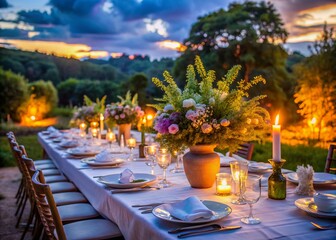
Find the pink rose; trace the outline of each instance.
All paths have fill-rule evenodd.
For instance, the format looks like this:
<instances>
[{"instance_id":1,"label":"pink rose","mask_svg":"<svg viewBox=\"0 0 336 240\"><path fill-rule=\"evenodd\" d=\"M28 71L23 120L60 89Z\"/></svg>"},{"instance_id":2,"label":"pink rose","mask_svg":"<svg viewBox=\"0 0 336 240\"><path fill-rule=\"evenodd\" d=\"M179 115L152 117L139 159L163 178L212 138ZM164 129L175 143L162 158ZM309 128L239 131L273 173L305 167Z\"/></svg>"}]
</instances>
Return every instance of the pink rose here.
<instances>
[{"instance_id":1,"label":"pink rose","mask_svg":"<svg viewBox=\"0 0 336 240\"><path fill-rule=\"evenodd\" d=\"M135 112L136 110L137 112L141 110L141 107L140 106L136 106L135 108Z\"/></svg>"},{"instance_id":2,"label":"pink rose","mask_svg":"<svg viewBox=\"0 0 336 240\"><path fill-rule=\"evenodd\" d=\"M123 112L121 115L120 113L120 118L123 119L125 118L125 114Z\"/></svg>"},{"instance_id":3,"label":"pink rose","mask_svg":"<svg viewBox=\"0 0 336 240\"><path fill-rule=\"evenodd\" d=\"M143 117L144 115L144 111L139 111L138 114L139 117Z\"/></svg>"},{"instance_id":4,"label":"pink rose","mask_svg":"<svg viewBox=\"0 0 336 240\"><path fill-rule=\"evenodd\" d=\"M195 121L198 116L198 115L195 111L191 110L188 110L186 113L185 117L190 120L193 121Z\"/></svg>"},{"instance_id":5,"label":"pink rose","mask_svg":"<svg viewBox=\"0 0 336 240\"><path fill-rule=\"evenodd\" d=\"M168 128L169 133L172 134L176 134L179 130L179 128L177 124L171 124Z\"/></svg>"},{"instance_id":6,"label":"pink rose","mask_svg":"<svg viewBox=\"0 0 336 240\"><path fill-rule=\"evenodd\" d=\"M224 120L221 120L220 124L224 127L226 127L230 125L230 121L226 119L222 119Z\"/></svg>"},{"instance_id":7,"label":"pink rose","mask_svg":"<svg viewBox=\"0 0 336 240\"><path fill-rule=\"evenodd\" d=\"M115 119L117 119L118 121L119 117L118 114L117 116L116 114Z\"/></svg>"},{"instance_id":8,"label":"pink rose","mask_svg":"<svg viewBox=\"0 0 336 240\"><path fill-rule=\"evenodd\" d=\"M207 123L203 123L205 124L202 124L201 128L202 132L206 134L210 133L213 129L211 125Z\"/></svg>"}]
</instances>

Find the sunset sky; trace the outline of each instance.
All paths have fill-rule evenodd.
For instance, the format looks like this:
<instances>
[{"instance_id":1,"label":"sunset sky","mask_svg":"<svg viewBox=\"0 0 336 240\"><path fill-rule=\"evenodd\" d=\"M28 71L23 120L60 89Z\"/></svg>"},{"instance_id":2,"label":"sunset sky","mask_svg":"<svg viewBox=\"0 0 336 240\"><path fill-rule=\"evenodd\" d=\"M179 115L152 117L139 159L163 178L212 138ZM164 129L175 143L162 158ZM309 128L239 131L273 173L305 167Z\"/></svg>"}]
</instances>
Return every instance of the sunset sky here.
<instances>
[{"instance_id":1,"label":"sunset sky","mask_svg":"<svg viewBox=\"0 0 336 240\"><path fill-rule=\"evenodd\" d=\"M179 54L176 49L182 50L180 44L188 35L192 24L201 16L221 8L225 9L232 0L0 0L0 46L13 47L31 51L37 50L41 52L52 53L63 56L81 58L85 57L100 58L107 58L111 56L119 56L120 53L149 55L152 59L166 57L177 57ZM308 54L307 45L316 39L321 32L325 21L330 26L336 26L336 0L270 0L281 15L287 30L290 34L285 47L290 50L298 50L305 54Z\"/></svg>"}]
</instances>

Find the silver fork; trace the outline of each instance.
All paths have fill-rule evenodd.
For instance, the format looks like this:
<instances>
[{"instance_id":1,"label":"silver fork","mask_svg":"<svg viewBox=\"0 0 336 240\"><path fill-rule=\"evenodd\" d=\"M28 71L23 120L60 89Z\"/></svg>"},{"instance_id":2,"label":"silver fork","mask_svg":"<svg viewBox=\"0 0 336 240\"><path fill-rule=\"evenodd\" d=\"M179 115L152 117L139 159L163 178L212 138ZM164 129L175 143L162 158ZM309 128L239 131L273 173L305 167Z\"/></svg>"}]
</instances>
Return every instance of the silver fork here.
<instances>
[{"instance_id":1,"label":"silver fork","mask_svg":"<svg viewBox=\"0 0 336 240\"><path fill-rule=\"evenodd\" d=\"M325 230L336 229L336 224L320 225L316 223L312 222L310 222L313 226L321 230Z\"/></svg>"}]
</instances>

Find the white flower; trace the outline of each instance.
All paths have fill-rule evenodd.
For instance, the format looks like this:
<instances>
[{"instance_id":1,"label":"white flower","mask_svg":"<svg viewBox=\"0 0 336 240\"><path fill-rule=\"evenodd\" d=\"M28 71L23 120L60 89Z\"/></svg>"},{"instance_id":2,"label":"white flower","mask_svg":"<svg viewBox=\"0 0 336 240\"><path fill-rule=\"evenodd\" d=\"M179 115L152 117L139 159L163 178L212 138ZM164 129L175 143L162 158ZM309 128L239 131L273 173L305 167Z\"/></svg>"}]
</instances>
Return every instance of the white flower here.
<instances>
[{"instance_id":1,"label":"white flower","mask_svg":"<svg viewBox=\"0 0 336 240\"><path fill-rule=\"evenodd\" d=\"M258 125L259 123L259 119L255 118L254 120L253 118L253 124Z\"/></svg>"},{"instance_id":2,"label":"white flower","mask_svg":"<svg viewBox=\"0 0 336 240\"><path fill-rule=\"evenodd\" d=\"M252 120L249 118L247 118L246 122L247 124L251 124Z\"/></svg>"},{"instance_id":3,"label":"white flower","mask_svg":"<svg viewBox=\"0 0 336 240\"><path fill-rule=\"evenodd\" d=\"M190 109L190 110L187 111L185 117L190 120L193 121L195 121L198 116L198 114L194 111Z\"/></svg>"},{"instance_id":4,"label":"white flower","mask_svg":"<svg viewBox=\"0 0 336 240\"><path fill-rule=\"evenodd\" d=\"M212 96L209 100L209 104L211 105L215 105L215 100Z\"/></svg>"},{"instance_id":5,"label":"white flower","mask_svg":"<svg viewBox=\"0 0 336 240\"><path fill-rule=\"evenodd\" d=\"M183 107L186 108L192 107L196 106L196 103L194 99L190 98L183 101Z\"/></svg>"},{"instance_id":6,"label":"white flower","mask_svg":"<svg viewBox=\"0 0 336 240\"><path fill-rule=\"evenodd\" d=\"M171 104L167 104L164 108L163 110L164 112L173 111L174 109L174 108Z\"/></svg>"}]
</instances>

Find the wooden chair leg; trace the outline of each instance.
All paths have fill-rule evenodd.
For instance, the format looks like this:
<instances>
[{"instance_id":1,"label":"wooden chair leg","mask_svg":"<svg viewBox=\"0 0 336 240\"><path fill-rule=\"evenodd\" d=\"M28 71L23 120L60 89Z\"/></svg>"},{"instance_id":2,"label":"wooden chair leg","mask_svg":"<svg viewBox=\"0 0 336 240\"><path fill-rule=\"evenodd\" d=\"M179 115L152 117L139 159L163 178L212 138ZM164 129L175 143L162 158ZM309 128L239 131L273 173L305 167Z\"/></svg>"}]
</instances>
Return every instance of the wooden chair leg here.
<instances>
[{"instance_id":1,"label":"wooden chair leg","mask_svg":"<svg viewBox=\"0 0 336 240\"><path fill-rule=\"evenodd\" d=\"M21 236L21 240L23 240L31 225L33 221L34 216L36 211L36 204L34 203L31 207L31 208L28 220L24 230Z\"/></svg>"},{"instance_id":2,"label":"wooden chair leg","mask_svg":"<svg viewBox=\"0 0 336 240\"><path fill-rule=\"evenodd\" d=\"M21 208L21 211L20 211L16 225L16 229L19 225L21 220L25 207L26 204L28 199L28 196L26 196L23 204Z\"/></svg>"},{"instance_id":3,"label":"wooden chair leg","mask_svg":"<svg viewBox=\"0 0 336 240\"><path fill-rule=\"evenodd\" d=\"M17 199L18 199L22 192L23 188L23 179L21 178L20 184L16 194L15 197Z\"/></svg>"},{"instance_id":4,"label":"wooden chair leg","mask_svg":"<svg viewBox=\"0 0 336 240\"><path fill-rule=\"evenodd\" d=\"M22 195L19 200L19 203L17 209L15 213L15 215L16 217L19 212L22 206L24 199L27 197L26 194L25 190L23 188L23 192Z\"/></svg>"}]
</instances>

